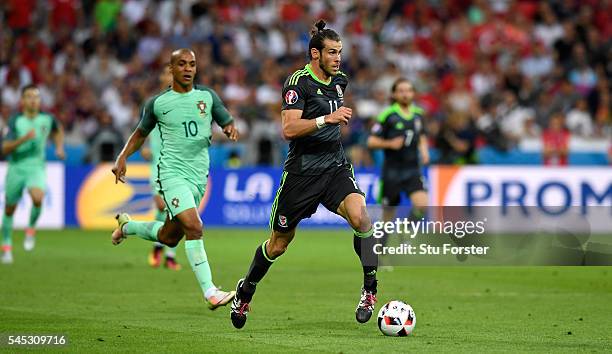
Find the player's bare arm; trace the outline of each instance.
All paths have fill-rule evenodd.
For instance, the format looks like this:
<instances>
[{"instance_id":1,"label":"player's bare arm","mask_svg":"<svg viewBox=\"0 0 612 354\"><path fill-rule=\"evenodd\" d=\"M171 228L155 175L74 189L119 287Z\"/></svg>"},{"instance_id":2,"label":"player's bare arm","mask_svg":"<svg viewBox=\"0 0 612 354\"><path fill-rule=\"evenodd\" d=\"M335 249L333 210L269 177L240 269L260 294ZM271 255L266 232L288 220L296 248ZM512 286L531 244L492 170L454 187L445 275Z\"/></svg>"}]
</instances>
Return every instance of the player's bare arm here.
<instances>
[{"instance_id":1,"label":"player's bare arm","mask_svg":"<svg viewBox=\"0 0 612 354\"><path fill-rule=\"evenodd\" d=\"M116 178L115 183L121 182L125 184L126 164L127 158L140 149L146 139L146 135L139 129L136 129L130 136L127 142L121 152L118 156L112 171Z\"/></svg>"},{"instance_id":2,"label":"player's bare arm","mask_svg":"<svg viewBox=\"0 0 612 354\"><path fill-rule=\"evenodd\" d=\"M390 139L384 139L377 136L372 135L368 137L367 144L368 148L373 149L383 149L396 150L400 150L404 144L405 140L405 136L400 136Z\"/></svg>"},{"instance_id":3,"label":"player's bare arm","mask_svg":"<svg viewBox=\"0 0 612 354\"><path fill-rule=\"evenodd\" d=\"M293 110L283 110L281 113L283 137L287 140L291 140L308 135L319 129L317 124L316 119L301 119L303 111L301 110L291 109ZM352 115L352 108L342 106L332 113L324 116L324 121L325 125L331 125L343 123L347 125Z\"/></svg>"},{"instance_id":4,"label":"player's bare arm","mask_svg":"<svg viewBox=\"0 0 612 354\"><path fill-rule=\"evenodd\" d=\"M419 150L421 158L421 162L425 165L428 165L430 162L430 158L429 154L427 137L423 134L420 138L419 145Z\"/></svg>"},{"instance_id":5,"label":"player's bare arm","mask_svg":"<svg viewBox=\"0 0 612 354\"><path fill-rule=\"evenodd\" d=\"M4 141L2 144L2 154L5 155L12 153L15 149L24 143L34 138L36 134L34 129L32 129L25 135L19 138L14 140Z\"/></svg>"}]
</instances>

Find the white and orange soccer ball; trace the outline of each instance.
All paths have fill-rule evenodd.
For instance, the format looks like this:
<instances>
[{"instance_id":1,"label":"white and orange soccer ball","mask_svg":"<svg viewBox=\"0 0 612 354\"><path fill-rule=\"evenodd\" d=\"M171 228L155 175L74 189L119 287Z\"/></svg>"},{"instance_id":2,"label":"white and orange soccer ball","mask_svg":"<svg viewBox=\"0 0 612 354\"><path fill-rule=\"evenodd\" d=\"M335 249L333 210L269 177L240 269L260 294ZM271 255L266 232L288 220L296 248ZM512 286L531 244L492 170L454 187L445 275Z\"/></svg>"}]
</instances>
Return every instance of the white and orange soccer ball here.
<instances>
[{"instance_id":1,"label":"white and orange soccer ball","mask_svg":"<svg viewBox=\"0 0 612 354\"><path fill-rule=\"evenodd\" d=\"M414 311L410 305L398 300L393 300L384 305L380 310L378 314L378 327L383 334L387 336L406 336L412 333L416 324L416 316Z\"/></svg>"}]
</instances>

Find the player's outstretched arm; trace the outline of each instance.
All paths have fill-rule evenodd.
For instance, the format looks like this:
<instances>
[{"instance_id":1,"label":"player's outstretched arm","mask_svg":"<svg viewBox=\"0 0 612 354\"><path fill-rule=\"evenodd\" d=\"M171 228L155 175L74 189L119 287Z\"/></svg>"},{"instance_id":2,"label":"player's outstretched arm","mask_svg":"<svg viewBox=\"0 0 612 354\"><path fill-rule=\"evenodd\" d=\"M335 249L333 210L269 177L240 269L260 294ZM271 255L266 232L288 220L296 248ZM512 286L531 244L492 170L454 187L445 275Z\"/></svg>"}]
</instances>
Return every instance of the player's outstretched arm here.
<instances>
[{"instance_id":1,"label":"player's outstretched arm","mask_svg":"<svg viewBox=\"0 0 612 354\"><path fill-rule=\"evenodd\" d=\"M308 135L317 130L322 128L327 125L333 125L342 123L347 124L352 115L352 109L345 107L340 107L339 109L330 114L314 119L301 119L303 111L295 109L285 110L281 111L282 129L283 137L287 140L291 140Z\"/></svg>"},{"instance_id":2,"label":"player's outstretched arm","mask_svg":"<svg viewBox=\"0 0 612 354\"><path fill-rule=\"evenodd\" d=\"M137 128L130 136L124 147L118 156L112 171L116 178L115 183L119 182L125 183L126 165L127 158L135 152L140 149L144 142L145 142L146 136L141 130L142 129Z\"/></svg>"},{"instance_id":3,"label":"player's outstretched arm","mask_svg":"<svg viewBox=\"0 0 612 354\"><path fill-rule=\"evenodd\" d=\"M239 132L235 125L232 117L220 98L213 89L208 89L212 96L213 104L212 111L211 111L213 120L221 127L223 132L230 140L236 142L239 138Z\"/></svg>"},{"instance_id":4,"label":"player's outstretched arm","mask_svg":"<svg viewBox=\"0 0 612 354\"><path fill-rule=\"evenodd\" d=\"M3 155L7 155L11 153L18 147L22 144L34 138L35 136L35 131L36 130L32 129L25 135L19 138L12 140L7 140L2 143L2 153Z\"/></svg>"}]
</instances>

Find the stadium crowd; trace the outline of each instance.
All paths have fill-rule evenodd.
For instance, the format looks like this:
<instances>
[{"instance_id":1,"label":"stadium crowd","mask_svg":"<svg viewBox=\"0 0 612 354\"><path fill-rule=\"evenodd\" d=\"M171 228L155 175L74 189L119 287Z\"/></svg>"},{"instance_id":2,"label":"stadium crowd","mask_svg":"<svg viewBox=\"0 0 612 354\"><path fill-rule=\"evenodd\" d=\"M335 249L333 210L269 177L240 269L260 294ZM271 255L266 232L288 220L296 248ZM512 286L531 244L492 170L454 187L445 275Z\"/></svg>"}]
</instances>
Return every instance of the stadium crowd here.
<instances>
[{"instance_id":1,"label":"stadium crowd","mask_svg":"<svg viewBox=\"0 0 612 354\"><path fill-rule=\"evenodd\" d=\"M343 70L351 78L345 104L355 108L355 116L344 130L348 152L355 165L372 165L372 158L364 146L370 125L387 104L391 84L399 75L411 79L418 92L418 103L427 110L426 129L431 145L440 150L439 163L476 163L475 149L486 144L504 152L526 138L541 138L550 163L563 163L563 158L554 158L555 151L566 149L570 135L591 139L611 139L612 1L579 0L538 1L502 0L409 1L375 0L283 0L275 1L253 0L217 1L195 0L5 0L0 8L0 61L1 113L4 123L19 107L20 88L32 82L39 86L44 109L54 114L66 126L68 144L89 144L103 137L119 147L139 119L139 107L147 97L159 90L158 75L173 48L192 47L198 56L198 82L216 89L238 122L244 137L244 156L233 155L234 162L240 157L244 163L280 164L283 142L279 132L281 89L285 77L305 64L310 28L315 19L322 18L343 37ZM97 158L88 154L90 162Z\"/></svg>"}]
</instances>

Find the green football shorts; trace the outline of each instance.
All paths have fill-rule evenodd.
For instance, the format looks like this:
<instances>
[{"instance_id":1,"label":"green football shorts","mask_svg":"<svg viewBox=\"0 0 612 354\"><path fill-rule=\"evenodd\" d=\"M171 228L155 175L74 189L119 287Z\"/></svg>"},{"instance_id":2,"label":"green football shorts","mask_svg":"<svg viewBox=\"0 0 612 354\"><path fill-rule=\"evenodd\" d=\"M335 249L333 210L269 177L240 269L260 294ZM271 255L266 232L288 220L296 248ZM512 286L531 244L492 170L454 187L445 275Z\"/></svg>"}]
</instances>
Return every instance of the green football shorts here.
<instances>
[{"instance_id":1,"label":"green football shorts","mask_svg":"<svg viewBox=\"0 0 612 354\"><path fill-rule=\"evenodd\" d=\"M156 164L152 164L151 169L149 180L149 184L151 188L152 195L155 195L160 194L161 196L161 192L159 190L159 184L157 181L158 177L157 166Z\"/></svg>"},{"instance_id":2,"label":"green football shorts","mask_svg":"<svg viewBox=\"0 0 612 354\"><path fill-rule=\"evenodd\" d=\"M16 205L19 201L22 195L24 188L28 190L36 188L40 189L44 191L46 188L46 172L45 168L39 168L11 166L10 163L8 169L6 176L5 183L5 201L6 205Z\"/></svg>"},{"instance_id":3,"label":"green football shorts","mask_svg":"<svg viewBox=\"0 0 612 354\"><path fill-rule=\"evenodd\" d=\"M160 194L164 200L170 219L173 219L175 216L188 209L193 208L197 210L205 192L206 184L197 185L182 178L177 177L164 180L158 182L159 190Z\"/></svg>"}]
</instances>

